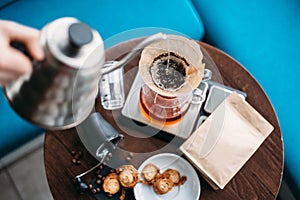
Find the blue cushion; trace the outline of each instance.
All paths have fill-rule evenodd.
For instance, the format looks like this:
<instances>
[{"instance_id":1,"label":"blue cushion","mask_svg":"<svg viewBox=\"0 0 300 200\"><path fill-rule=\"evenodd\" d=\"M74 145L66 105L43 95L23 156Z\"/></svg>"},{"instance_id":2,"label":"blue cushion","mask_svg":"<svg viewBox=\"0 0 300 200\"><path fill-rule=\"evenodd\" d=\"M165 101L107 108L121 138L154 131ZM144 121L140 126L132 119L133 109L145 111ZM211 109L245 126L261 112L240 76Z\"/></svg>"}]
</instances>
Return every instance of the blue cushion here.
<instances>
[{"instance_id":1,"label":"blue cushion","mask_svg":"<svg viewBox=\"0 0 300 200\"><path fill-rule=\"evenodd\" d=\"M132 29L148 27L156 27L174 30L195 39L201 39L204 33L203 24L190 0L175 0L171 3L167 0L141 0L119 1L104 0L100 1L94 0L78 0L80 1L66 0L62 1L58 0L49 1L31 0L20 0L0 11L0 18L17 21L23 24L35 27L40 29L47 23L57 18L67 16L75 17L99 31L104 40L118 33Z\"/></svg>"},{"instance_id":2,"label":"blue cushion","mask_svg":"<svg viewBox=\"0 0 300 200\"><path fill-rule=\"evenodd\" d=\"M6 6L7 6L15 1L16 0L0 0L0 9Z\"/></svg>"},{"instance_id":3,"label":"blue cushion","mask_svg":"<svg viewBox=\"0 0 300 200\"><path fill-rule=\"evenodd\" d=\"M241 1L237 0L226 1L212 0L208 1L204 0L193 0L196 7L200 14L205 25L206 35L206 40L216 46L220 48L232 56L244 65L254 76L259 82L265 90L271 101L277 113L281 127L284 142L285 160L285 169L292 177L295 188L300 192L300 155L299 151L300 141L300 136L298 126L298 115L300 112L300 108L299 104L300 94L298 86L300 78L300 20L300 5L299 0L278 1L266 0ZM298 199L300 197L298 192Z\"/></svg>"},{"instance_id":4,"label":"blue cushion","mask_svg":"<svg viewBox=\"0 0 300 200\"><path fill-rule=\"evenodd\" d=\"M5 98L4 93L2 88L0 88L0 158L11 151L17 148L21 145L44 132L43 131L43 130L37 127L30 124L17 115L14 111L10 106L8 102Z\"/></svg>"},{"instance_id":5,"label":"blue cushion","mask_svg":"<svg viewBox=\"0 0 300 200\"><path fill-rule=\"evenodd\" d=\"M53 0L49 1L31 0L19 0L0 10L0 19L12 20L30 26L40 29L47 23L57 18L68 16L75 17L99 31L105 42L106 48L123 41L131 38L149 35L161 31L168 33L175 33L182 34L195 39L201 39L204 34L203 24L192 4L189 0L175 0L171 3L167 0L154 0L118 1L104 0L100 1L94 0L81 0L77 1L69 0ZM1 90L0 97L0 157L25 142L29 140L40 133L41 129L27 123L14 113L6 101Z\"/></svg>"}]
</instances>

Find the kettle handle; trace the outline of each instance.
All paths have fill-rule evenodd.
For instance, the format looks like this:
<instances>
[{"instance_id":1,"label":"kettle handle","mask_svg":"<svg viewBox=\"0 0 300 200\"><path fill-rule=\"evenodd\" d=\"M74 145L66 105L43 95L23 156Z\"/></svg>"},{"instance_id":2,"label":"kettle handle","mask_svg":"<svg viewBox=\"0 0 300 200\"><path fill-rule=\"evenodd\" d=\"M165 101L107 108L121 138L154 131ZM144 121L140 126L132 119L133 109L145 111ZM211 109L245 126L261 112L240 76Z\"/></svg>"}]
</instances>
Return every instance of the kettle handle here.
<instances>
[{"instance_id":1,"label":"kettle handle","mask_svg":"<svg viewBox=\"0 0 300 200\"><path fill-rule=\"evenodd\" d=\"M28 57L32 62L33 60L33 58L27 50L24 44L21 43L16 41L12 41L10 44L10 46L18 50Z\"/></svg>"},{"instance_id":2,"label":"kettle handle","mask_svg":"<svg viewBox=\"0 0 300 200\"><path fill-rule=\"evenodd\" d=\"M37 66L41 66L38 64L44 61L40 61L34 60L34 59L31 55L27 50L24 44L16 41L12 41L10 44L10 46L18 50L23 53L23 54L29 58L32 63L33 70L34 69L39 67Z\"/></svg>"}]
</instances>

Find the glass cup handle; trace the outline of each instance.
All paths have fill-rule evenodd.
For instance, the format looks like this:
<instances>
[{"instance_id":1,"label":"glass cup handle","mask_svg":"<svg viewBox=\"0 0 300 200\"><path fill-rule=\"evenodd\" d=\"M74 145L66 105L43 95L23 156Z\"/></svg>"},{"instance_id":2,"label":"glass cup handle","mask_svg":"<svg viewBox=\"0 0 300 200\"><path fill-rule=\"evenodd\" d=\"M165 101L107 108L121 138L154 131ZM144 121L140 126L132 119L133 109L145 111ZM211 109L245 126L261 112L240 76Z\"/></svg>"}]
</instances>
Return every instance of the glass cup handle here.
<instances>
[{"instance_id":1,"label":"glass cup handle","mask_svg":"<svg viewBox=\"0 0 300 200\"><path fill-rule=\"evenodd\" d=\"M206 81L211 80L212 76L212 71L208 69L204 69L204 73L203 76L202 81Z\"/></svg>"}]
</instances>

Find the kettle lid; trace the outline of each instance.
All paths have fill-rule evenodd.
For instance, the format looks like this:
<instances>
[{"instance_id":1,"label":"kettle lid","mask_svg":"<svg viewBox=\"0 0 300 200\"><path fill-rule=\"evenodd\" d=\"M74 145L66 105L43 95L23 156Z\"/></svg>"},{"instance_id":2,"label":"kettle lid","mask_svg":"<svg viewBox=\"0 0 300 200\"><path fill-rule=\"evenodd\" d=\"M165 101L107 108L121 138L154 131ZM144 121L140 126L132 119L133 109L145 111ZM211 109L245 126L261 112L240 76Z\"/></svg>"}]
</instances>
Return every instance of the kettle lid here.
<instances>
[{"instance_id":1,"label":"kettle lid","mask_svg":"<svg viewBox=\"0 0 300 200\"><path fill-rule=\"evenodd\" d=\"M41 39L42 45L48 49L53 56L62 63L73 68L87 68L92 67L101 63L104 59L104 46L103 41L99 33L86 24L81 22L75 18L69 17L64 17L56 20L52 22L43 28L41 34Z\"/></svg>"},{"instance_id":2,"label":"kettle lid","mask_svg":"<svg viewBox=\"0 0 300 200\"><path fill-rule=\"evenodd\" d=\"M74 23L69 26L68 31L68 35L70 44L74 46L72 47L79 48L89 43L93 40L93 36L92 29L87 25L81 22L77 22L79 23Z\"/></svg>"}]
</instances>

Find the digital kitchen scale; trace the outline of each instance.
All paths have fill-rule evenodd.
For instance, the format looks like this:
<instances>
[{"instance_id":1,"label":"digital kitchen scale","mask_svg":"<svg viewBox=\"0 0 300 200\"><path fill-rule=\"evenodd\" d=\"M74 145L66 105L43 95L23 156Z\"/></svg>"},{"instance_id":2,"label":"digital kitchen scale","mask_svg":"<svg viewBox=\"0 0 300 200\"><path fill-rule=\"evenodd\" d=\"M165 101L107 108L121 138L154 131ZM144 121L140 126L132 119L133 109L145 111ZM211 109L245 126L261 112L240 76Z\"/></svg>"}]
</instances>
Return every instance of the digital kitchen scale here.
<instances>
[{"instance_id":1,"label":"digital kitchen scale","mask_svg":"<svg viewBox=\"0 0 300 200\"><path fill-rule=\"evenodd\" d=\"M153 121L145 116L142 112L139 101L140 99L140 90L144 83L138 71L127 97L124 106L122 110L122 115L126 117L141 123L145 125L150 126L158 130L160 130L175 136L185 139L189 137L193 130L196 122L198 118L201 107L203 102L194 103L192 102L186 113L184 115L178 122L171 124L166 123L162 122ZM207 83L203 82L201 83L207 91ZM202 93L206 94L206 91Z\"/></svg>"}]
</instances>

